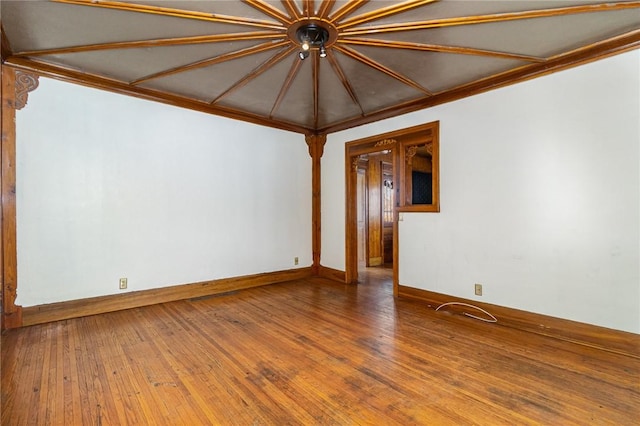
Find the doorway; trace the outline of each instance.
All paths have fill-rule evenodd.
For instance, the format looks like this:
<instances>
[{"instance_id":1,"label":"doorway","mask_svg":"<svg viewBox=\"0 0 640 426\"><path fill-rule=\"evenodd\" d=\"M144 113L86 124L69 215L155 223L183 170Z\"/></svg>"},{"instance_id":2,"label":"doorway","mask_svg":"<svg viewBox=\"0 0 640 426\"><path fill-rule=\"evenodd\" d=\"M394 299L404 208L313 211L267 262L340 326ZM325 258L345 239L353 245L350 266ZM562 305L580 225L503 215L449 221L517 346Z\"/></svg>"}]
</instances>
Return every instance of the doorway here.
<instances>
[{"instance_id":1,"label":"doorway","mask_svg":"<svg viewBox=\"0 0 640 426\"><path fill-rule=\"evenodd\" d=\"M375 267L382 268L393 268L393 226L394 194L393 159L390 150L383 150L358 156L357 169L357 230L358 270Z\"/></svg>"},{"instance_id":2,"label":"doorway","mask_svg":"<svg viewBox=\"0 0 640 426\"><path fill-rule=\"evenodd\" d=\"M386 269L386 274L393 278L395 295L396 253L396 242L397 225L395 208L397 201L397 157L394 153L397 143L395 139L372 140L349 142L346 146L347 219L346 270L346 279L348 283L366 282L371 270L376 269L376 275ZM363 272L361 279L359 279L359 271Z\"/></svg>"},{"instance_id":3,"label":"doorway","mask_svg":"<svg viewBox=\"0 0 640 426\"><path fill-rule=\"evenodd\" d=\"M345 187L346 191L345 252L345 282L354 284L359 282L359 268L389 264L392 268L393 294L398 296L399 280L399 250L398 223L400 213L439 212L439 121L345 143Z\"/></svg>"}]
</instances>

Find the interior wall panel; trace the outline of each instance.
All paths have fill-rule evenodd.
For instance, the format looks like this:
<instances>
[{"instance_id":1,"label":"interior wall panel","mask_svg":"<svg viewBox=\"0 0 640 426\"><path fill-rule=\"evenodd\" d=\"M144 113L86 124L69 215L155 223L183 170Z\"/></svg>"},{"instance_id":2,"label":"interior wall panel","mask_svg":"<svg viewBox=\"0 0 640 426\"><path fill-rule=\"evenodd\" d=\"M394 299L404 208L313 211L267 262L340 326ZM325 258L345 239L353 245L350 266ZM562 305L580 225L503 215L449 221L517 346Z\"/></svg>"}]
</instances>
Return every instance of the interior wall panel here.
<instances>
[{"instance_id":1,"label":"interior wall panel","mask_svg":"<svg viewBox=\"0 0 640 426\"><path fill-rule=\"evenodd\" d=\"M40 77L40 87L30 95L28 106L17 112L18 304L26 306L118 293L118 278L128 277L128 291L139 290L302 267L311 266L311 161L303 136L69 84ZM299 258L299 266L294 266L294 256Z\"/></svg>"},{"instance_id":2,"label":"interior wall panel","mask_svg":"<svg viewBox=\"0 0 640 426\"><path fill-rule=\"evenodd\" d=\"M330 135L326 146L323 167L323 254L323 265L344 269L344 142L438 120L440 121L441 213L406 213L399 227L399 279L403 285L597 325L640 334L640 52L636 50L590 64L437 107ZM474 296L474 283L483 283L484 296Z\"/></svg>"}]
</instances>

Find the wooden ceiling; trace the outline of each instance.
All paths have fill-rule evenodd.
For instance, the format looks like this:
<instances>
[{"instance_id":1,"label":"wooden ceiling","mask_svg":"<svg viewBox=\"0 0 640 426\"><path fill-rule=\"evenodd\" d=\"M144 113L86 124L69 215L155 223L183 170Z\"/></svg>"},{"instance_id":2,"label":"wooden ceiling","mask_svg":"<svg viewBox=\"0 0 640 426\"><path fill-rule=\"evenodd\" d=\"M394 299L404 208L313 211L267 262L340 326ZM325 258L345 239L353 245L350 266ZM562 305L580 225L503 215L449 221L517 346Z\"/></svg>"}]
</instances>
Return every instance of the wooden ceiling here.
<instances>
[{"instance_id":1,"label":"wooden ceiling","mask_svg":"<svg viewBox=\"0 0 640 426\"><path fill-rule=\"evenodd\" d=\"M443 103L640 47L640 1L547 0L541 1L440 1L432 0L388 1L347 0L139 1L132 2L92 0L1 1L2 36L2 59L6 64L56 78L305 134L329 133ZM300 45L294 30L310 22L326 28L330 35L325 59L313 48L309 59L299 60Z\"/></svg>"}]
</instances>

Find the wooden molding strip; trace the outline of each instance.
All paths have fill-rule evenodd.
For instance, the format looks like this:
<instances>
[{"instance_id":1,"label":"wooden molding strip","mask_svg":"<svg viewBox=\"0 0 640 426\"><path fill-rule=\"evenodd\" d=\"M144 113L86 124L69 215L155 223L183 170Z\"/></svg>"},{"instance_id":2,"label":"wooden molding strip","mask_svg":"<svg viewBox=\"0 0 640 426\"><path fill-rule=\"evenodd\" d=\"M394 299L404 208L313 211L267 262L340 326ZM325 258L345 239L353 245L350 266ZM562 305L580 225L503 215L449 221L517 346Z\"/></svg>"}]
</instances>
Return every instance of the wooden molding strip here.
<instances>
[{"instance_id":1,"label":"wooden molding strip","mask_svg":"<svg viewBox=\"0 0 640 426\"><path fill-rule=\"evenodd\" d=\"M322 19L326 19L335 2L335 0L323 0L320 5L320 10L319 8L318 16Z\"/></svg>"},{"instance_id":2,"label":"wooden molding strip","mask_svg":"<svg viewBox=\"0 0 640 426\"><path fill-rule=\"evenodd\" d=\"M238 41L249 40L260 40L264 39L275 40L284 38L286 36L281 32L259 31L255 32L238 33L222 34L216 34L200 36L195 36L164 38L128 41L103 43L80 45L66 47L42 49L38 50L15 52L9 56L24 57L30 57L52 55L109 50L127 49L149 47L175 46Z\"/></svg>"},{"instance_id":3,"label":"wooden molding strip","mask_svg":"<svg viewBox=\"0 0 640 426\"><path fill-rule=\"evenodd\" d=\"M340 20L344 17L352 13L359 8L366 4L370 0L349 0L338 9L329 16L329 21L336 22Z\"/></svg>"},{"instance_id":4,"label":"wooden molding strip","mask_svg":"<svg viewBox=\"0 0 640 426\"><path fill-rule=\"evenodd\" d=\"M293 20L297 20L301 18L301 15L294 0L283 0L282 3L285 7L286 10L289 15Z\"/></svg>"},{"instance_id":5,"label":"wooden molding strip","mask_svg":"<svg viewBox=\"0 0 640 426\"><path fill-rule=\"evenodd\" d=\"M344 45L337 44L333 47L338 51L347 56L389 76L407 85L428 96L433 95L430 91L405 75L401 74L363 54Z\"/></svg>"},{"instance_id":6,"label":"wooden molding strip","mask_svg":"<svg viewBox=\"0 0 640 426\"><path fill-rule=\"evenodd\" d=\"M328 279L342 283L346 283L346 275L345 271L343 271L327 267L321 265L319 269L319 276Z\"/></svg>"},{"instance_id":7,"label":"wooden molding strip","mask_svg":"<svg viewBox=\"0 0 640 426\"><path fill-rule=\"evenodd\" d=\"M288 41L281 41L274 43L268 42L247 48L222 54L218 56L204 59L184 65L161 71L130 81L128 84L134 86L156 79L165 77L199 68L207 67L244 57L250 55L280 48L288 45Z\"/></svg>"},{"instance_id":8,"label":"wooden molding strip","mask_svg":"<svg viewBox=\"0 0 640 426\"><path fill-rule=\"evenodd\" d=\"M292 84L300 69L300 66L303 62L295 59L292 63L290 70L283 84L271 110L269 115L269 119L273 119L274 114L279 108L279 107Z\"/></svg>"},{"instance_id":9,"label":"wooden molding strip","mask_svg":"<svg viewBox=\"0 0 640 426\"><path fill-rule=\"evenodd\" d=\"M420 51L452 53L457 54L483 56L517 60L529 62L546 62L545 58L521 54L498 51L465 47L429 44L411 42L395 41L391 41L367 38L345 38L337 41L337 43L352 45L371 46L392 49L404 49Z\"/></svg>"},{"instance_id":10,"label":"wooden molding strip","mask_svg":"<svg viewBox=\"0 0 640 426\"><path fill-rule=\"evenodd\" d=\"M380 8L346 20L340 23L339 28L340 30L369 22L408 11L436 1L438 0L412 0Z\"/></svg>"},{"instance_id":11,"label":"wooden molding strip","mask_svg":"<svg viewBox=\"0 0 640 426\"><path fill-rule=\"evenodd\" d=\"M147 100L159 102L170 105L252 123L265 126L304 134L309 133L310 129L280 120L268 120L262 117L230 108L218 106L212 106L207 103L129 84L110 79L65 68L55 66L39 61L18 57L10 57L4 65L19 70L31 71L43 76L66 82L73 83Z\"/></svg>"},{"instance_id":12,"label":"wooden molding strip","mask_svg":"<svg viewBox=\"0 0 640 426\"><path fill-rule=\"evenodd\" d=\"M534 63L486 78L475 81L444 92L436 93L431 96L422 97L404 104L385 109L369 112L363 116L355 118L351 117L342 121L317 130L317 132L328 134L341 131L361 125L405 114L461 99L503 87L509 86L535 78L572 68L640 48L640 30L635 30L626 34L609 39L571 52L559 54L542 63Z\"/></svg>"},{"instance_id":13,"label":"wooden molding strip","mask_svg":"<svg viewBox=\"0 0 640 426\"><path fill-rule=\"evenodd\" d=\"M12 50L3 25L0 21L0 59L2 63L7 57L11 55Z\"/></svg>"},{"instance_id":14,"label":"wooden molding strip","mask_svg":"<svg viewBox=\"0 0 640 426\"><path fill-rule=\"evenodd\" d=\"M292 46L279 52L253 70L227 89L210 101L211 105L218 103L223 98L249 83L273 66L286 58L289 54L295 50ZM273 45L277 47L277 44Z\"/></svg>"},{"instance_id":15,"label":"wooden molding strip","mask_svg":"<svg viewBox=\"0 0 640 426\"><path fill-rule=\"evenodd\" d=\"M128 11L174 17L185 19L198 20L220 23L275 29L283 29L283 24L268 21L235 16L232 16L187 10L154 6L152 5L136 4L128 2L101 0L50 0L54 2L95 7L101 8Z\"/></svg>"},{"instance_id":16,"label":"wooden molding strip","mask_svg":"<svg viewBox=\"0 0 640 426\"><path fill-rule=\"evenodd\" d=\"M269 4L262 0L245 0L245 3L254 8L260 11L264 14L270 16L270 17L279 21L285 25L291 25L291 18L277 8Z\"/></svg>"},{"instance_id":17,"label":"wooden molding strip","mask_svg":"<svg viewBox=\"0 0 640 426\"><path fill-rule=\"evenodd\" d=\"M399 296L426 302L428 307L435 309L443 303L452 302L468 303L483 309L490 313L498 319L496 325L502 326L546 336L569 342L640 359L640 335L579 322L481 302L415 288L399 285ZM446 312L462 312L462 308L453 306ZM478 314L474 310L473 314Z\"/></svg>"},{"instance_id":18,"label":"wooden molding strip","mask_svg":"<svg viewBox=\"0 0 640 426\"><path fill-rule=\"evenodd\" d=\"M22 318L23 326L27 326L79 317L99 314L168 302L212 295L271 284L307 278L311 276L311 267L296 269L221 279L181 285L102 296L34 306L23 308Z\"/></svg>"},{"instance_id":19,"label":"wooden molding strip","mask_svg":"<svg viewBox=\"0 0 640 426\"><path fill-rule=\"evenodd\" d=\"M584 13L589 13L618 10L631 9L640 7L640 2L636 1L623 1L621 2L580 5L547 9L539 9L491 14L474 16L466 16L447 18L440 18L426 21L397 23L367 26L350 30L345 28L356 25L344 22L339 28L343 37L367 34L377 34L402 31L401 32L465 25L471 25L548 17Z\"/></svg>"}]
</instances>

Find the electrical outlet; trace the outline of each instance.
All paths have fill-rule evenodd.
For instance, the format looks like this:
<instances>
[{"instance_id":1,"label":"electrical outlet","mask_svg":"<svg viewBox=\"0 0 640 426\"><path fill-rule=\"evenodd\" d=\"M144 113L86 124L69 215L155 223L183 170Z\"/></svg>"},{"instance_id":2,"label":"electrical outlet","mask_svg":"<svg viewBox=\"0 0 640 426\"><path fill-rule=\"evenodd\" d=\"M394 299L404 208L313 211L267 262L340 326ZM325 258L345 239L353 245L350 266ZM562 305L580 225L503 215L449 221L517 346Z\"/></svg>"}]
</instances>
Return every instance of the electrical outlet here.
<instances>
[{"instance_id":1,"label":"electrical outlet","mask_svg":"<svg viewBox=\"0 0 640 426\"><path fill-rule=\"evenodd\" d=\"M127 278L120 278L119 283L119 289L127 289Z\"/></svg>"},{"instance_id":2,"label":"electrical outlet","mask_svg":"<svg viewBox=\"0 0 640 426\"><path fill-rule=\"evenodd\" d=\"M475 295L480 296L482 296L482 284L475 283Z\"/></svg>"},{"instance_id":3,"label":"electrical outlet","mask_svg":"<svg viewBox=\"0 0 640 426\"><path fill-rule=\"evenodd\" d=\"M299 263L299 259L298 257L294 257L294 265L298 265Z\"/></svg>"}]
</instances>

